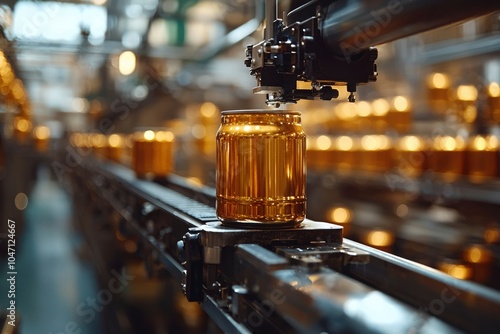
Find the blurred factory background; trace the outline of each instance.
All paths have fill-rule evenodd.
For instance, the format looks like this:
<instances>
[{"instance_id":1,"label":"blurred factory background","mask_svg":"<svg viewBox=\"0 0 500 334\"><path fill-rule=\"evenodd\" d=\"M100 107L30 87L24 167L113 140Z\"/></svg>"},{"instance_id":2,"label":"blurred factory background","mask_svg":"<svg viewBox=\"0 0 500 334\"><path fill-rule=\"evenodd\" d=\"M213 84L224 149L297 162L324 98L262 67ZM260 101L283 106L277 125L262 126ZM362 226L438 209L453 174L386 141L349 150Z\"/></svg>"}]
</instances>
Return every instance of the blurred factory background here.
<instances>
[{"instance_id":1,"label":"blurred factory background","mask_svg":"<svg viewBox=\"0 0 500 334\"><path fill-rule=\"evenodd\" d=\"M262 1L226 0L122 0L24 1L6 0L0 7L0 203L2 240L6 240L8 218L16 221L18 281L17 309L20 333L74 333L64 327L74 319L83 333L151 333L200 332L211 325L197 305L186 302L180 289L173 289L165 272L149 277L152 264L144 266L142 245L135 239L111 228L115 223L100 221L98 228L80 223L89 219L99 221L99 210L79 198L79 190L67 179L81 163L95 160L132 169L141 177L168 184L177 176L210 194L215 183L215 135L220 123L220 110L267 108L263 96L251 94L256 82L243 63L245 46L262 40ZM359 87L356 104L347 102L347 91L341 86L339 98L332 101L303 101L279 108L302 111L302 123L307 135L307 218L343 225L345 237L437 269L449 275L500 290L500 16L499 12L378 46L378 82ZM95 296L111 277L110 270L124 265L134 278L112 302L119 305L94 312L86 305L77 312L78 306ZM7 305L3 293L6 283L2 282L1 308ZM2 264L7 261L4 241L1 249ZM153 143L158 146L139 148L142 143Z\"/></svg>"}]
</instances>

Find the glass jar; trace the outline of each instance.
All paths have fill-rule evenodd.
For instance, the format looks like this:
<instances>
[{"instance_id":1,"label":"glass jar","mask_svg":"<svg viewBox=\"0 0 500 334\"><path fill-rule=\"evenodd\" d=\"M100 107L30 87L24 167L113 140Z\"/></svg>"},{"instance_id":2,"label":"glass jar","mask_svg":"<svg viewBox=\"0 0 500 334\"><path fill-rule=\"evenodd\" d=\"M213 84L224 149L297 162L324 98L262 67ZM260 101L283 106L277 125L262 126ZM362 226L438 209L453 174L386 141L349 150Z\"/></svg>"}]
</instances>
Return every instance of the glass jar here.
<instances>
[{"instance_id":1,"label":"glass jar","mask_svg":"<svg viewBox=\"0 0 500 334\"><path fill-rule=\"evenodd\" d=\"M133 136L132 159L132 166L138 178L147 178L164 177L173 171L174 163L174 136L172 132L164 130L155 131L151 130L145 131L136 131Z\"/></svg>"},{"instance_id":2,"label":"glass jar","mask_svg":"<svg viewBox=\"0 0 500 334\"><path fill-rule=\"evenodd\" d=\"M265 228L296 227L305 219L306 199L305 193L306 183L306 165L305 161L306 137L301 125L301 117L299 112L262 110L238 110L222 112L221 123L216 139L216 207L217 215L223 224L241 227Z\"/></svg>"}]
</instances>

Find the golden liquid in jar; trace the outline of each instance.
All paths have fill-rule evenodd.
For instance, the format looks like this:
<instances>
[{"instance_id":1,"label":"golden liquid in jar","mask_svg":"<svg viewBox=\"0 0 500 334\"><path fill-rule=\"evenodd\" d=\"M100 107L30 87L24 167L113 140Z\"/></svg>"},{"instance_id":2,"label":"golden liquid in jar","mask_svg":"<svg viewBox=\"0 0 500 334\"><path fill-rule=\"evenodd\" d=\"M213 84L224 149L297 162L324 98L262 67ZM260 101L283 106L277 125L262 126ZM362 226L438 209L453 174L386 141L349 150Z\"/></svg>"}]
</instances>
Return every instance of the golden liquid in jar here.
<instances>
[{"instance_id":1,"label":"golden liquid in jar","mask_svg":"<svg viewBox=\"0 0 500 334\"><path fill-rule=\"evenodd\" d=\"M248 111L227 111L222 113L222 121L216 139L216 209L219 219L226 225L234 225L242 227L287 227L299 225L305 217L306 199L305 193L306 167L305 159L306 137L300 123L300 113L287 111L250 110Z\"/></svg>"},{"instance_id":2,"label":"golden liquid in jar","mask_svg":"<svg viewBox=\"0 0 500 334\"><path fill-rule=\"evenodd\" d=\"M498 177L498 167L499 163L498 160L499 148L498 139L493 136L483 136L479 135L474 137L470 138L468 147L466 151L466 170L470 180L476 182L481 182L493 177Z\"/></svg>"},{"instance_id":3,"label":"golden liquid in jar","mask_svg":"<svg viewBox=\"0 0 500 334\"><path fill-rule=\"evenodd\" d=\"M398 172L404 176L413 177L419 177L427 166L427 156L426 151L428 147L425 140L420 137L410 135L401 137L398 140L394 154L394 159Z\"/></svg>"},{"instance_id":4,"label":"golden liquid in jar","mask_svg":"<svg viewBox=\"0 0 500 334\"><path fill-rule=\"evenodd\" d=\"M458 137L455 138L448 136L442 137L435 137L432 149L428 158L429 168L433 171L440 174L440 175L444 180L449 182L454 181L460 177L464 173L465 153L463 140Z\"/></svg>"},{"instance_id":5,"label":"golden liquid in jar","mask_svg":"<svg viewBox=\"0 0 500 334\"><path fill-rule=\"evenodd\" d=\"M174 161L174 135L169 131L154 131L149 130L144 132L134 132L132 152L132 166L138 178L164 177L169 174L173 169Z\"/></svg>"}]
</instances>

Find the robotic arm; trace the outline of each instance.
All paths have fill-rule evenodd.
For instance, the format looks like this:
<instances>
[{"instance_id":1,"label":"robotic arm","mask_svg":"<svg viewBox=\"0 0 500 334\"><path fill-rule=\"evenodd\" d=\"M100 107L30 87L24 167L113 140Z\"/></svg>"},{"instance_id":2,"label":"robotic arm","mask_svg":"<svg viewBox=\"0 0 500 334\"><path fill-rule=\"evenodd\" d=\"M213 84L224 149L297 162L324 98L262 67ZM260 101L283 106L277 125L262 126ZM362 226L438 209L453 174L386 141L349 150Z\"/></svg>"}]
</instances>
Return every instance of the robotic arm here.
<instances>
[{"instance_id":1,"label":"robotic arm","mask_svg":"<svg viewBox=\"0 0 500 334\"><path fill-rule=\"evenodd\" d=\"M257 87L252 91L257 94L266 94L266 104L278 106L282 103L295 103L301 99L314 99L329 100L338 97L338 91L331 86L345 85L350 93L349 101L354 103L357 86L376 80L378 72L375 62L378 54L377 49L372 46L443 26L473 18L500 9L500 2L496 0L483 0L472 3L467 0L332 0L293 1L285 21L277 17L277 0L266 0L266 27L263 41L257 44L247 46L245 63L257 81ZM297 89L297 81L311 82L311 89Z\"/></svg>"}]
</instances>

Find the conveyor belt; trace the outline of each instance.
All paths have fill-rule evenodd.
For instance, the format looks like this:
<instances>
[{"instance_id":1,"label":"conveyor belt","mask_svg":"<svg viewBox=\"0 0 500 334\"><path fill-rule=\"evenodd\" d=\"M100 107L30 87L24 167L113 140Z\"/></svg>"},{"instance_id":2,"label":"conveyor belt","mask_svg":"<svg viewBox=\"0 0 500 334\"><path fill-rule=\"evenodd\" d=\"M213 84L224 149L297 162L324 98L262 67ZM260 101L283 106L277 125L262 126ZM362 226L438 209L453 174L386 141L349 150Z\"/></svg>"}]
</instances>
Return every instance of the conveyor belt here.
<instances>
[{"instance_id":1,"label":"conveyor belt","mask_svg":"<svg viewBox=\"0 0 500 334\"><path fill-rule=\"evenodd\" d=\"M200 222L207 222L217 220L214 207L202 203L177 192L159 184L145 180L137 179L133 171L120 165L114 164L94 164L92 168L96 168L96 171L112 176L115 180L125 187L127 187L132 191L144 196L159 206L167 205L171 209L177 210ZM202 193L198 193L198 200L207 195Z\"/></svg>"},{"instance_id":2,"label":"conveyor belt","mask_svg":"<svg viewBox=\"0 0 500 334\"><path fill-rule=\"evenodd\" d=\"M433 330L440 328L448 332L457 331L437 318L468 332L491 332L500 318L500 294L496 291L465 281L458 280L437 271L407 260L343 239L346 247L358 247L374 258L369 263L350 265L340 272L332 271L325 260L321 271L308 273L283 258L278 267L265 261L281 256L268 253L273 247L254 245L229 247L218 269L216 264L210 264L204 270L214 273L220 270L232 284L250 284L248 293L241 296L248 316L260 310L253 308L255 298L272 299L273 287L287 293L287 301L300 304L311 299L330 297L314 307L304 310L302 316L318 322L310 328L321 329L321 323L336 327L335 322L326 321L331 315L339 318L347 328L356 328L356 320L365 329L375 330L376 325L366 321L372 318L367 314L329 314L337 307L347 307L346 298L356 301L364 300L354 291L364 291L363 296L368 296L374 292L386 294L379 307L395 307L409 319L416 313L420 325L417 329ZM203 223L215 220L214 208L157 183L136 179L133 172L122 166L90 160L78 170L80 185L84 185L121 215L126 222L148 243L152 245L159 259L180 283L185 277L185 270L177 254L177 243L191 227L192 234L203 233ZM219 291L208 290L201 304L224 331L237 333L246 332L248 328L233 318L229 309L217 306L218 298L222 298ZM290 320L290 312L300 312L290 305L276 306L275 313L265 319L269 330L275 330L274 323L289 319L280 328L283 332L306 325ZM182 187L202 201L208 193L202 193L178 179L176 187ZM314 256L314 247L296 247L299 252L309 252ZM415 323L409 322L402 327L415 329ZM346 286L353 289L352 294L344 290ZM297 285L294 279L299 278L304 281ZM319 318L314 316L315 312L322 313ZM333 282L340 290L335 292ZM243 311L237 316L245 316ZM217 249L208 247L211 252ZM304 326L301 331L308 331ZM153 219L154 224L148 224ZM443 305L442 309L435 308Z\"/></svg>"}]
</instances>

